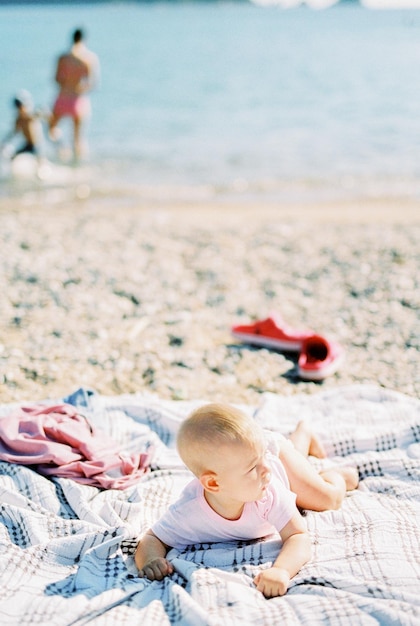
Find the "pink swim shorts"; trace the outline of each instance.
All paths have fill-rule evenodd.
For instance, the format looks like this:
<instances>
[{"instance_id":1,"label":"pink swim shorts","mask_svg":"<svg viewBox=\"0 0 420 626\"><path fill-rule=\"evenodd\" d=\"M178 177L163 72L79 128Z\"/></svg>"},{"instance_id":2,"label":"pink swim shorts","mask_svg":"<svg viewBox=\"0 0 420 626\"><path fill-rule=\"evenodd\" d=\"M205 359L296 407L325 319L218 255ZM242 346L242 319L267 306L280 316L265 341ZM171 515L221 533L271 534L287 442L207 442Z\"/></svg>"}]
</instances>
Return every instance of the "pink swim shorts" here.
<instances>
[{"instance_id":1,"label":"pink swim shorts","mask_svg":"<svg viewBox=\"0 0 420 626\"><path fill-rule=\"evenodd\" d=\"M81 119L89 115L91 111L90 99L87 96L79 95L60 94L57 98L53 110L53 114L58 118L68 116Z\"/></svg>"}]
</instances>

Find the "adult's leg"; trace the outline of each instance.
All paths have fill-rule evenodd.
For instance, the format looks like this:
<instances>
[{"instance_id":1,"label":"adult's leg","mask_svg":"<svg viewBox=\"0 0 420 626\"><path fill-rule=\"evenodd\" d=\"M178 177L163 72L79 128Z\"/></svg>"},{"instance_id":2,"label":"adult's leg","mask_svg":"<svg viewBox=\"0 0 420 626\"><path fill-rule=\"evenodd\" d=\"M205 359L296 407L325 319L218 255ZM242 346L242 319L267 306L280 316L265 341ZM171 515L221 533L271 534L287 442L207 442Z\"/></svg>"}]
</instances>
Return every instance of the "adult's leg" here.
<instances>
[{"instance_id":1,"label":"adult's leg","mask_svg":"<svg viewBox=\"0 0 420 626\"><path fill-rule=\"evenodd\" d=\"M84 120L83 116L75 116L73 119L74 145L74 155L76 160L79 160L86 156L87 152L87 147L86 143L83 138L82 132L82 128Z\"/></svg>"},{"instance_id":2,"label":"adult's leg","mask_svg":"<svg viewBox=\"0 0 420 626\"><path fill-rule=\"evenodd\" d=\"M62 117L57 114L58 113L52 112L49 118L48 125L48 132L49 136L52 141L58 141L61 137L61 133L57 126L61 118Z\"/></svg>"},{"instance_id":3,"label":"adult's leg","mask_svg":"<svg viewBox=\"0 0 420 626\"><path fill-rule=\"evenodd\" d=\"M73 119L73 128L74 150L74 156L77 161L81 158L81 119L76 116Z\"/></svg>"}]
</instances>

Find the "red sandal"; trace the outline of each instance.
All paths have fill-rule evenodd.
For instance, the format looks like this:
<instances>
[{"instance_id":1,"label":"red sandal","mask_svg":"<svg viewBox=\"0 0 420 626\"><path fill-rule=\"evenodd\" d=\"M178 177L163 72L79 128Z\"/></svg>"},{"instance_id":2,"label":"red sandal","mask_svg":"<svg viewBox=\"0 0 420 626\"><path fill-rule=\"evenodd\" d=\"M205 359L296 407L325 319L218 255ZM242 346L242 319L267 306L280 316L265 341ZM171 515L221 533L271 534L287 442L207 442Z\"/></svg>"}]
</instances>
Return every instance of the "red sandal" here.
<instances>
[{"instance_id":1,"label":"red sandal","mask_svg":"<svg viewBox=\"0 0 420 626\"><path fill-rule=\"evenodd\" d=\"M344 350L338 343L330 341L319 335L313 335L304 340L298 362L298 376L304 380L319 381L336 372L344 358Z\"/></svg>"},{"instance_id":2,"label":"red sandal","mask_svg":"<svg viewBox=\"0 0 420 626\"><path fill-rule=\"evenodd\" d=\"M253 324L232 326L231 332L233 336L243 342L263 347L287 351L300 351L302 347L304 340L313 335L313 331L309 330L298 330L289 326L277 315L272 315L266 319L257 321Z\"/></svg>"}]
</instances>

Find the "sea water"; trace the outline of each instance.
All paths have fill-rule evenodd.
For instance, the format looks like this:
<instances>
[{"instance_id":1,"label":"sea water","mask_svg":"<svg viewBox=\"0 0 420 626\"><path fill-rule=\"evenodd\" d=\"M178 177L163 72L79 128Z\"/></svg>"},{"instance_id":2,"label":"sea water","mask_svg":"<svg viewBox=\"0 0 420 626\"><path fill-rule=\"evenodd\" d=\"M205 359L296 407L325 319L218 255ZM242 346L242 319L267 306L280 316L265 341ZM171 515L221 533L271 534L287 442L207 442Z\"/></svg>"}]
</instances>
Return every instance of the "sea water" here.
<instances>
[{"instance_id":1,"label":"sea water","mask_svg":"<svg viewBox=\"0 0 420 626\"><path fill-rule=\"evenodd\" d=\"M93 111L87 130L90 153L88 163L74 167L59 162L55 146L46 139L45 152L53 172L22 183L29 170L11 172L4 162L0 182L0 196L17 196L40 188L69 189L77 183L80 192L103 198L194 200L320 201L330 199L400 197L419 197L420 189L420 10L370 10L355 2L340 2L322 11L303 6L287 9L264 2L196 2L114 2L74 4L0 5L0 138L7 133L13 122L12 96L22 87L30 91L38 108L51 109L55 96L54 71L57 55L69 48L72 32L77 26L86 29L88 46L98 54L101 65L101 84L91 96ZM65 136L71 130L63 124Z\"/></svg>"}]
</instances>

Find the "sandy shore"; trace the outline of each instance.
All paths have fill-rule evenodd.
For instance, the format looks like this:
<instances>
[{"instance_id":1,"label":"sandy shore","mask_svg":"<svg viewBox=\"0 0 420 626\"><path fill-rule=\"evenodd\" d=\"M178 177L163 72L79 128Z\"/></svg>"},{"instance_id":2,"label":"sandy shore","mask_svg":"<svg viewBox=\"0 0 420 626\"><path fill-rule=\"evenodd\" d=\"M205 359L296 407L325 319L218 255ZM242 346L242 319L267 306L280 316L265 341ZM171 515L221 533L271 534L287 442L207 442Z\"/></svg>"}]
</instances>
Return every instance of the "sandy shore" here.
<instances>
[{"instance_id":1,"label":"sandy shore","mask_svg":"<svg viewBox=\"0 0 420 626\"><path fill-rule=\"evenodd\" d=\"M58 398L84 385L108 395L130 392L153 392L163 398L223 400L256 404L264 391L286 394L309 393L350 383L374 383L415 396L420 392L420 203L373 202L303 207L255 206L128 206L89 200L52 207L18 207L5 202L1 207L0 401L4 402ZM302 382L296 376L296 356L236 344L229 331L232 324L266 316L270 311L279 311L290 324L309 328L339 341L346 348L346 360L339 372L321 384Z\"/></svg>"}]
</instances>

